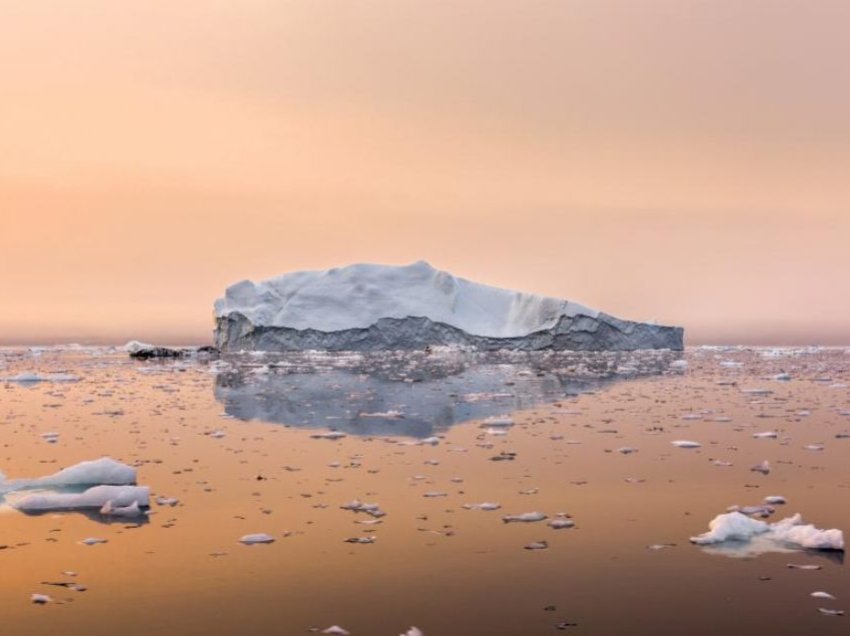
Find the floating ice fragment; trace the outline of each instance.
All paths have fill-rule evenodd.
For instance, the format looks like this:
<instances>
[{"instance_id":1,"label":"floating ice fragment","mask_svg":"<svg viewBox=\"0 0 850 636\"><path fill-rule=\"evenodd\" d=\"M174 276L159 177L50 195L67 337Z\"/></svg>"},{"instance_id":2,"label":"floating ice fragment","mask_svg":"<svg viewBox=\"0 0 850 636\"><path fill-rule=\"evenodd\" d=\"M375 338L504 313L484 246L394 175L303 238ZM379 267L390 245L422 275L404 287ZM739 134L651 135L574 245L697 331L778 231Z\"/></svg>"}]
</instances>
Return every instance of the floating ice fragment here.
<instances>
[{"instance_id":1,"label":"floating ice fragment","mask_svg":"<svg viewBox=\"0 0 850 636\"><path fill-rule=\"evenodd\" d=\"M108 539L94 537L90 537L80 541L80 544L91 546L108 543Z\"/></svg>"},{"instance_id":2,"label":"floating ice fragment","mask_svg":"<svg viewBox=\"0 0 850 636\"><path fill-rule=\"evenodd\" d=\"M675 447L688 449L701 447L701 444L697 442L688 440L675 440L670 443Z\"/></svg>"},{"instance_id":3,"label":"floating ice fragment","mask_svg":"<svg viewBox=\"0 0 850 636\"><path fill-rule=\"evenodd\" d=\"M138 507L149 507L149 487L135 486L121 486L103 485L90 488L81 493L36 494L28 496L11 503L14 508L26 513L35 513L56 510L102 509L109 505L109 510L115 511L127 507L137 506L124 512L129 513L137 509L135 516L142 514ZM128 516L118 511L117 516Z\"/></svg>"},{"instance_id":4,"label":"floating ice fragment","mask_svg":"<svg viewBox=\"0 0 850 636\"><path fill-rule=\"evenodd\" d=\"M844 616L845 614L844 610L836 610L824 608L818 608L818 610L821 614L829 616Z\"/></svg>"},{"instance_id":5,"label":"floating ice fragment","mask_svg":"<svg viewBox=\"0 0 850 636\"><path fill-rule=\"evenodd\" d=\"M353 537L345 539L345 542L349 543L360 544L370 544L375 543L377 537L371 536L366 537Z\"/></svg>"},{"instance_id":6,"label":"floating ice fragment","mask_svg":"<svg viewBox=\"0 0 850 636\"><path fill-rule=\"evenodd\" d=\"M821 570L823 566L814 564L792 564L790 563L785 566L790 569L809 570L807 571Z\"/></svg>"},{"instance_id":7,"label":"floating ice fragment","mask_svg":"<svg viewBox=\"0 0 850 636\"><path fill-rule=\"evenodd\" d=\"M753 434L753 438L760 439L775 439L778 437L778 433L774 431L767 431Z\"/></svg>"},{"instance_id":8,"label":"floating ice fragment","mask_svg":"<svg viewBox=\"0 0 850 636\"><path fill-rule=\"evenodd\" d=\"M399 636L424 636L424 632L418 628L413 626L408 630Z\"/></svg>"},{"instance_id":9,"label":"floating ice fragment","mask_svg":"<svg viewBox=\"0 0 850 636\"><path fill-rule=\"evenodd\" d=\"M535 541L524 546L524 549L529 550L544 550L548 549L548 541Z\"/></svg>"},{"instance_id":10,"label":"floating ice fragment","mask_svg":"<svg viewBox=\"0 0 850 636\"><path fill-rule=\"evenodd\" d=\"M728 541L748 542L758 536L777 545L774 546L765 545L761 551L769 551L774 547L794 547L806 549L844 551L843 533L838 529L820 530L811 525L804 525L800 514L795 515L772 524L753 519L739 512L732 512L719 515L710 522L708 532L690 539L694 544L705 545L721 543Z\"/></svg>"},{"instance_id":11,"label":"floating ice fragment","mask_svg":"<svg viewBox=\"0 0 850 636\"><path fill-rule=\"evenodd\" d=\"M560 529L566 529L571 528L575 526L575 522L571 519L562 514L550 520L547 524L552 528L557 530Z\"/></svg>"},{"instance_id":12,"label":"floating ice fragment","mask_svg":"<svg viewBox=\"0 0 850 636\"><path fill-rule=\"evenodd\" d=\"M51 475L34 479L5 480L0 474L0 494L25 489L71 487L93 485L131 485L136 483L136 469L132 467L107 457L96 460L85 461L69 467Z\"/></svg>"},{"instance_id":13,"label":"floating ice fragment","mask_svg":"<svg viewBox=\"0 0 850 636\"><path fill-rule=\"evenodd\" d=\"M763 460L761 463L751 468L751 471L761 473L765 475L769 474L771 470L770 464L768 460Z\"/></svg>"},{"instance_id":14,"label":"floating ice fragment","mask_svg":"<svg viewBox=\"0 0 850 636\"><path fill-rule=\"evenodd\" d=\"M52 598L48 595L33 593L30 598L32 603L42 605L47 603L52 602Z\"/></svg>"},{"instance_id":15,"label":"floating ice fragment","mask_svg":"<svg viewBox=\"0 0 850 636\"><path fill-rule=\"evenodd\" d=\"M346 434L339 431L333 431L325 433L318 433L310 435L311 439L316 439L337 440L343 438L347 436Z\"/></svg>"},{"instance_id":16,"label":"floating ice fragment","mask_svg":"<svg viewBox=\"0 0 850 636\"><path fill-rule=\"evenodd\" d=\"M788 502L784 496L768 496L763 499L766 504L777 505L785 504Z\"/></svg>"},{"instance_id":17,"label":"floating ice fragment","mask_svg":"<svg viewBox=\"0 0 850 636\"><path fill-rule=\"evenodd\" d=\"M350 632L341 627L337 625L329 627L322 631L323 634L329 634L337 636L349 636Z\"/></svg>"},{"instance_id":18,"label":"floating ice fragment","mask_svg":"<svg viewBox=\"0 0 850 636\"><path fill-rule=\"evenodd\" d=\"M500 509L501 505L497 503L485 502L474 504L467 504L463 505L463 508L470 510L492 511Z\"/></svg>"},{"instance_id":19,"label":"floating ice fragment","mask_svg":"<svg viewBox=\"0 0 850 636\"><path fill-rule=\"evenodd\" d=\"M274 537L264 533L256 533L254 534L248 534L243 536L238 540L242 543L246 545L265 544L273 543L275 541Z\"/></svg>"},{"instance_id":20,"label":"floating ice fragment","mask_svg":"<svg viewBox=\"0 0 850 636\"><path fill-rule=\"evenodd\" d=\"M507 515L502 517L503 522L507 523L516 522L523 522L527 523L534 522L538 522L547 519L547 516L543 512L530 512L514 515Z\"/></svg>"},{"instance_id":21,"label":"floating ice fragment","mask_svg":"<svg viewBox=\"0 0 850 636\"><path fill-rule=\"evenodd\" d=\"M377 518L385 516L387 514L382 510L381 510L378 504L373 504L365 503L356 499L341 506L342 509L357 512L363 512Z\"/></svg>"},{"instance_id":22,"label":"floating ice fragment","mask_svg":"<svg viewBox=\"0 0 850 636\"><path fill-rule=\"evenodd\" d=\"M815 591L810 594L810 596L816 598L832 600L836 600L835 596L827 592L821 591Z\"/></svg>"}]
</instances>

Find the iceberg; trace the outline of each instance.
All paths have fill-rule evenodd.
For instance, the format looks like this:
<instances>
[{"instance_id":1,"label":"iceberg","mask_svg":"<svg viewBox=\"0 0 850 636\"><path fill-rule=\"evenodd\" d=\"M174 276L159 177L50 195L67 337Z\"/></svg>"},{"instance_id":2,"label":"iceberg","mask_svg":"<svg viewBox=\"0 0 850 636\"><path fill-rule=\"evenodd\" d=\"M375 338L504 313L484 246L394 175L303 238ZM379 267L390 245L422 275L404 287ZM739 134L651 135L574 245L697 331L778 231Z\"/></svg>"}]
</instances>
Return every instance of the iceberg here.
<instances>
[{"instance_id":1,"label":"iceberg","mask_svg":"<svg viewBox=\"0 0 850 636\"><path fill-rule=\"evenodd\" d=\"M326 270L295 272L262 282L242 281L231 286L215 304L215 345L222 351L368 351L402 349L425 349L432 346L455 346L479 349L617 351L648 349L683 350L683 329L620 319L571 301L497 288L465 280L421 261L407 266L360 264Z\"/></svg>"}]
</instances>

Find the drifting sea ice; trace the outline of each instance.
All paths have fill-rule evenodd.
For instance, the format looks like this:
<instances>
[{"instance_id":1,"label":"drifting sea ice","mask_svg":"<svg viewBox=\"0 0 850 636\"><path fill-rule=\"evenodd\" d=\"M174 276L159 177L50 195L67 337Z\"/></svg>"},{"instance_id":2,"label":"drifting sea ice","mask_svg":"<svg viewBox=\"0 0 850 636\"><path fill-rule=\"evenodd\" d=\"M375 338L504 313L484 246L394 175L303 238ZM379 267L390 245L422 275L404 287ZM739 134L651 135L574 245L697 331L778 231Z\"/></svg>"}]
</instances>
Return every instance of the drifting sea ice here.
<instances>
[{"instance_id":1,"label":"drifting sea ice","mask_svg":"<svg viewBox=\"0 0 850 636\"><path fill-rule=\"evenodd\" d=\"M276 540L271 536L264 533L257 533L253 534L248 534L241 537L239 541L245 545L266 544L272 543Z\"/></svg>"},{"instance_id":2,"label":"drifting sea ice","mask_svg":"<svg viewBox=\"0 0 850 636\"><path fill-rule=\"evenodd\" d=\"M136 484L136 469L132 467L107 457L96 460L81 462L50 475L39 478L29 479L6 480L0 472L0 493L6 493L24 489L55 488L94 485L110 485L119 486Z\"/></svg>"},{"instance_id":3,"label":"drifting sea ice","mask_svg":"<svg viewBox=\"0 0 850 636\"><path fill-rule=\"evenodd\" d=\"M522 522L526 523L537 522L547 519L547 516L543 512L530 512L514 515L507 515L502 517L503 522L507 523L516 522Z\"/></svg>"},{"instance_id":4,"label":"drifting sea ice","mask_svg":"<svg viewBox=\"0 0 850 636\"><path fill-rule=\"evenodd\" d=\"M688 449L697 448L701 447L701 444L697 442L688 440L675 440L670 443L678 448L683 448Z\"/></svg>"},{"instance_id":5,"label":"drifting sea ice","mask_svg":"<svg viewBox=\"0 0 850 636\"><path fill-rule=\"evenodd\" d=\"M722 544L726 542L739 542L739 546L731 546L733 551L742 552L739 548L748 547L747 554L755 554L774 551L786 551L790 549L844 550L844 540L842 531L837 529L821 530L809 524L803 524L802 517L798 514L771 524L751 518L739 512L731 512L719 515L709 522L709 532L690 538L691 542L700 545ZM756 540L757 544L747 547L746 543Z\"/></svg>"},{"instance_id":6,"label":"drifting sea ice","mask_svg":"<svg viewBox=\"0 0 850 636\"><path fill-rule=\"evenodd\" d=\"M40 494L27 496L12 503L13 507L22 512L33 513L55 510L101 509L102 514L116 516L139 516L144 513L138 507L149 507L149 487L101 485L90 488L82 493L74 494Z\"/></svg>"}]
</instances>

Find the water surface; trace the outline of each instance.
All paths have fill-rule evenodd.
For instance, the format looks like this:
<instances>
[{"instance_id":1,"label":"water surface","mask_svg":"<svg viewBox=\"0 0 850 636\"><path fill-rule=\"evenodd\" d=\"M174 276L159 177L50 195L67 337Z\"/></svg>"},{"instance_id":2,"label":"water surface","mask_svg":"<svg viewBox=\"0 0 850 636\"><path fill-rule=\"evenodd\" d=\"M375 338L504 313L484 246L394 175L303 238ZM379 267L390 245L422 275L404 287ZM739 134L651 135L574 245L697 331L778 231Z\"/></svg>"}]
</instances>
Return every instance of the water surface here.
<instances>
[{"instance_id":1,"label":"water surface","mask_svg":"<svg viewBox=\"0 0 850 636\"><path fill-rule=\"evenodd\" d=\"M415 624L428 635L550 634L559 629L585 634L846 633L847 617L825 617L817 608L850 609L850 578L840 556L796 551L748 556L693 546L687 541L729 506L758 504L769 494L788 498L771 520L798 512L817 527L850 529L850 388L850 357L844 349L785 349L703 348L686 351L684 371L671 354L474 357L436 353L377 358L313 356L140 363L105 349L2 350L0 378L30 371L68 381L0 384L0 468L9 478L44 475L82 460L108 455L139 467L139 481L157 494L180 499L178 507L153 506L148 524L106 522L99 514L63 513L26 516L4 505L0 514L0 613L7 632L22 636L47 634L305 634L337 624L358 636L397 635ZM532 511L570 514L576 527L557 531L541 523L502 523L501 516ZM355 498L379 504L387 514L372 526L359 523L373 518L339 508ZM277 538L271 545L242 546L238 538L259 531ZM499 511L467 510L463 505L499 502ZM31 593L49 594L55 601L42 606L30 604ZM88 587L82 592L46 584L72 580ZM671 440L700 441L699 449L675 449ZM515 421L508 429L481 424L485 418ZM766 476L749 469L767 458L772 468ZM78 542L88 537L108 538L108 543L88 547ZM347 434L336 440L314 438L333 429ZM810 598L815 590L829 591L838 601ZM788 569L788 563L821 565L819 570ZM348 544L346 538L375 537L372 544ZM753 438L753 434L776 430L777 439ZM546 550L523 549L540 540L549 543ZM44 440L47 432L60 433L56 444Z\"/></svg>"}]
</instances>

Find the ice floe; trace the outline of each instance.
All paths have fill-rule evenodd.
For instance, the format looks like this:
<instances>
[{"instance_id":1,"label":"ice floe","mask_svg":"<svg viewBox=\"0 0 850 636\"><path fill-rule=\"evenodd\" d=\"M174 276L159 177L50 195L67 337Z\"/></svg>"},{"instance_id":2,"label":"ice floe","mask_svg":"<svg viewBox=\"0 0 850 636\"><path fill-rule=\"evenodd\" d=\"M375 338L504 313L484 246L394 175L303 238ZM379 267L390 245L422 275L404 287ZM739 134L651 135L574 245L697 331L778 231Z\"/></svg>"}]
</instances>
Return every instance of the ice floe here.
<instances>
[{"instance_id":1,"label":"ice floe","mask_svg":"<svg viewBox=\"0 0 850 636\"><path fill-rule=\"evenodd\" d=\"M95 460L84 461L49 475L40 478L8 480L0 473L0 493L6 493L18 490L31 489L73 487L93 485L112 485L117 486L132 485L136 483L137 473L135 468L107 457Z\"/></svg>"},{"instance_id":2,"label":"ice floe","mask_svg":"<svg viewBox=\"0 0 850 636\"><path fill-rule=\"evenodd\" d=\"M837 529L821 530L809 524L804 524L800 513L771 524L750 517L737 511L719 515L709 522L709 532L690 538L691 542L700 545L722 544L728 542L737 542L742 547L749 542L756 540L758 544L749 547L746 551L751 554L756 553L794 549L833 550L844 551L844 540L842 531Z\"/></svg>"},{"instance_id":3,"label":"ice floe","mask_svg":"<svg viewBox=\"0 0 850 636\"><path fill-rule=\"evenodd\" d=\"M103 485L90 488L81 493L54 493L29 495L12 503L14 508L23 512L31 513L58 510L73 510L100 509L103 515L126 516L138 516L142 514L138 507L148 507L150 491L147 486L122 486Z\"/></svg>"}]
</instances>

